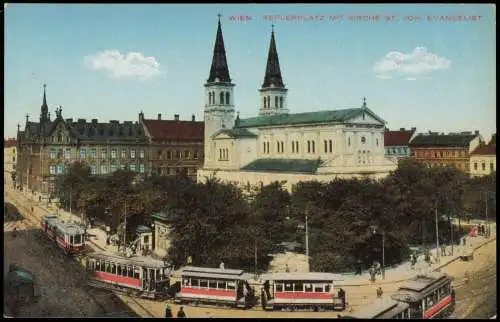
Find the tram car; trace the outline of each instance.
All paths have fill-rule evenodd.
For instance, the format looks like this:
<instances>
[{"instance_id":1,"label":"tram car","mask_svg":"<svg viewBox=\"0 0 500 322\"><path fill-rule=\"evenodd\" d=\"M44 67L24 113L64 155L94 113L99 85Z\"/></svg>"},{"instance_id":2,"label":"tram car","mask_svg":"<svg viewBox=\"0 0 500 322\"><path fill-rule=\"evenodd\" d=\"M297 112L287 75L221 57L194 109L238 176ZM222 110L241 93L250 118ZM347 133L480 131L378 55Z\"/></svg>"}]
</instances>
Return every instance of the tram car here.
<instances>
[{"instance_id":1,"label":"tram car","mask_svg":"<svg viewBox=\"0 0 500 322\"><path fill-rule=\"evenodd\" d=\"M181 271L181 290L176 294L174 302L179 304L210 305L219 305L237 308L252 308L256 303L255 291L250 286L248 282L251 278L250 274L246 273L242 270L215 268L208 268L189 266L184 266Z\"/></svg>"},{"instance_id":2,"label":"tram car","mask_svg":"<svg viewBox=\"0 0 500 322\"><path fill-rule=\"evenodd\" d=\"M171 265L163 261L141 256L127 257L117 254L102 252L88 254L86 261L86 269L88 273L87 284L93 287L124 292L140 297L152 299L165 299L169 297L170 278L172 270Z\"/></svg>"},{"instance_id":3,"label":"tram car","mask_svg":"<svg viewBox=\"0 0 500 322\"><path fill-rule=\"evenodd\" d=\"M345 315L341 316L342 319L410 319L410 305L404 302L397 301L389 297L382 297L375 300L368 305L352 313Z\"/></svg>"},{"instance_id":4,"label":"tram car","mask_svg":"<svg viewBox=\"0 0 500 322\"><path fill-rule=\"evenodd\" d=\"M333 310L345 310L345 298L339 298L334 291L335 281L339 281L343 278L338 274L314 272L308 273L277 273L264 275L260 278L264 281L261 297L261 304L264 310L286 310L299 311L310 310L314 311Z\"/></svg>"},{"instance_id":5,"label":"tram car","mask_svg":"<svg viewBox=\"0 0 500 322\"><path fill-rule=\"evenodd\" d=\"M455 305L455 292L452 285L453 278L447 274L439 272L433 272L423 275L418 275L401 286L396 293L392 295L392 299L408 304L410 308L410 318L415 319L429 319L442 318L448 316L453 312Z\"/></svg>"},{"instance_id":6,"label":"tram car","mask_svg":"<svg viewBox=\"0 0 500 322\"><path fill-rule=\"evenodd\" d=\"M82 228L75 224L65 222L61 220L55 215L44 215L40 224L42 229L42 233L52 241L56 243L58 247L62 249L66 255L71 255L80 254L85 251L84 231Z\"/></svg>"}]
</instances>

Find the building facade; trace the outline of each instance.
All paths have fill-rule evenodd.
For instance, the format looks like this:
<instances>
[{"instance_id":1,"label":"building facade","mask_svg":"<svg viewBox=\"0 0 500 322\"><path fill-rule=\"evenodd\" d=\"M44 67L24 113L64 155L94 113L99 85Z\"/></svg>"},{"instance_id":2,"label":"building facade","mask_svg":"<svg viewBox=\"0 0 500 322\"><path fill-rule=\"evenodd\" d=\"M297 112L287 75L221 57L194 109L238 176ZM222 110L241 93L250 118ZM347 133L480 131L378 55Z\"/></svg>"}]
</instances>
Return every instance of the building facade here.
<instances>
[{"instance_id":1,"label":"building facade","mask_svg":"<svg viewBox=\"0 0 500 322\"><path fill-rule=\"evenodd\" d=\"M17 142L15 138L9 138L4 141L4 182L10 184L14 184L15 180L15 173L17 160Z\"/></svg>"},{"instance_id":2,"label":"building facade","mask_svg":"<svg viewBox=\"0 0 500 322\"><path fill-rule=\"evenodd\" d=\"M412 128L408 130L401 127L399 131L393 131L386 129L384 133L384 139L385 153L386 157L390 157L398 159L407 158L411 157L411 151L409 143L416 135L416 128Z\"/></svg>"},{"instance_id":3,"label":"building facade","mask_svg":"<svg viewBox=\"0 0 500 322\"><path fill-rule=\"evenodd\" d=\"M411 154L412 158L426 164L430 167L436 167L453 166L467 173L470 173L470 158L471 154L480 144L483 140L478 131L474 133L470 132L452 133L447 134L431 132L423 134L419 134L410 142Z\"/></svg>"},{"instance_id":4,"label":"building facade","mask_svg":"<svg viewBox=\"0 0 500 322\"><path fill-rule=\"evenodd\" d=\"M492 138L488 144L483 144L479 146L471 153L470 164L470 174L472 177L476 177L489 175L494 172L496 172L496 133Z\"/></svg>"},{"instance_id":5,"label":"building facade","mask_svg":"<svg viewBox=\"0 0 500 322\"><path fill-rule=\"evenodd\" d=\"M384 130L386 122L368 108L365 100L360 108L352 108L339 110L290 114L287 102L287 91L281 74L274 31L272 30L267 63L263 84L260 89L260 104L257 117L242 119L235 117L234 84L230 79L220 21L219 19L210 74L205 86L205 156L203 168L198 171L198 181L213 175L224 181L237 183L242 186L268 184L274 181L285 181L288 189L298 182L312 180L328 181L337 178L367 177L378 178L384 177L396 168L397 164L384 156Z\"/></svg>"},{"instance_id":6,"label":"building facade","mask_svg":"<svg viewBox=\"0 0 500 322\"><path fill-rule=\"evenodd\" d=\"M142 111L139 115L139 123L142 125L148 140L149 168L152 175L172 175L183 172L196 179L197 170L203 165L204 147L204 122L196 121L194 114L190 121L183 121L179 120L179 115L175 114L173 120L163 120L161 114L158 114L157 119L145 119Z\"/></svg>"},{"instance_id":7,"label":"building facade","mask_svg":"<svg viewBox=\"0 0 500 322\"><path fill-rule=\"evenodd\" d=\"M97 119L92 119L90 123L83 119L74 120L72 119L63 119L62 108L56 109L56 118L51 120L46 98L45 85L39 122L31 122L27 114L24 132L18 127L18 154L16 171L18 184L24 188L47 194L54 192L55 186L55 178L59 175L64 174L73 162L78 161L83 162L89 166L93 175L105 175L120 169L128 169L142 175L148 173L149 156L148 141L142 126L137 122L126 121L122 123L113 119L108 123L99 123Z\"/></svg>"}]
</instances>

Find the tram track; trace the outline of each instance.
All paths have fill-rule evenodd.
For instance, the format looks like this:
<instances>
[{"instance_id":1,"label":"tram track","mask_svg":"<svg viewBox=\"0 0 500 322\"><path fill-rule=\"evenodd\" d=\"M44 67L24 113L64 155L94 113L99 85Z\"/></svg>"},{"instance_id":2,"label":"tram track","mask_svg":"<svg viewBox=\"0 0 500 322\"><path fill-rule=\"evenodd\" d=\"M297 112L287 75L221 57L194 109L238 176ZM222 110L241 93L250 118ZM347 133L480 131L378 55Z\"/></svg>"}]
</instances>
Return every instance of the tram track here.
<instances>
[{"instance_id":1,"label":"tram track","mask_svg":"<svg viewBox=\"0 0 500 322\"><path fill-rule=\"evenodd\" d=\"M107 304L111 302L116 304L120 301L128 306L131 312L127 312L129 316L139 315L136 311L132 309L132 305L140 309L142 317L155 317L152 312L133 297L122 294L118 295L111 291L92 288L86 284L86 276L77 276L82 278L73 278L74 286L83 288L85 292L102 312L105 315L120 313L125 312L115 312L109 308ZM14 226L27 230L38 230L43 239L43 233L39 226L39 221L41 217L37 216L31 211L31 207L37 207L45 211L47 210L40 207L33 201L27 199L24 205L19 199L25 199L21 196L17 197L7 190L5 190L5 201L9 202L17 208L22 216L22 220L18 221ZM73 259L71 257L63 256L62 252L58 252L57 258L63 261L62 265L66 264L65 261ZM75 256L76 263L81 264L84 256ZM58 278L52 270L49 270L51 277L55 280ZM54 247L54 244L43 244L43 248ZM103 248L92 242L94 247L104 250ZM18 233L23 233L18 229Z\"/></svg>"}]
</instances>

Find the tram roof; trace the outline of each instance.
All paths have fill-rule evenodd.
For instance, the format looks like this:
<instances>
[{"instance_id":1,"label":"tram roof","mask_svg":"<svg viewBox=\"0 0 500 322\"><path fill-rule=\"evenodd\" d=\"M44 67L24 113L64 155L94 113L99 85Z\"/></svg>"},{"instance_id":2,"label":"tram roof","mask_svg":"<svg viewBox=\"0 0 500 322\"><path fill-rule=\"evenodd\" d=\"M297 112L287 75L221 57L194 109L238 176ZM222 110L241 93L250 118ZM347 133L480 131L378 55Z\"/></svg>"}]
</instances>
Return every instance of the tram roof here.
<instances>
[{"instance_id":1,"label":"tram roof","mask_svg":"<svg viewBox=\"0 0 500 322\"><path fill-rule=\"evenodd\" d=\"M97 259L106 260L112 262L129 265L142 266L154 268L167 268L165 267L171 268L170 264L163 261L148 257L144 256L135 256L128 258L120 254L113 253L107 252L95 252L97 253L92 253L88 255L89 258L93 258Z\"/></svg>"},{"instance_id":2,"label":"tram roof","mask_svg":"<svg viewBox=\"0 0 500 322\"><path fill-rule=\"evenodd\" d=\"M361 309L345 316L346 318L365 319L371 319L376 318L385 319L389 319L393 317L397 314L407 309L410 306L406 303L397 301L388 297L381 297L383 298L378 298Z\"/></svg>"},{"instance_id":3,"label":"tram roof","mask_svg":"<svg viewBox=\"0 0 500 322\"><path fill-rule=\"evenodd\" d=\"M69 223L56 219L54 221L56 227L62 231L63 231L69 234L69 235L73 235L84 234L84 229L79 226L72 223Z\"/></svg>"},{"instance_id":4,"label":"tram roof","mask_svg":"<svg viewBox=\"0 0 500 322\"><path fill-rule=\"evenodd\" d=\"M186 266L182 268L181 273L182 276L199 277L215 278L222 279L227 279L246 280L250 278L250 275L246 273L242 270L230 269L210 268L190 266Z\"/></svg>"},{"instance_id":5,"label":"tram roof","mask_svg":"<svg viewBox=\"0 0 500 322\"><path fill-rule=\"evenodd\" d=\"M286 273L275 273L265 274L261 276L262 279L267 280L277 280L284 281L288 280L292 281L300 281L298 280L307 281L340 281L344 279L340 274L336 274L323 272L294 272L292 273L288 272Z\"/></svg>"},{"instance_id":6,"label":"tram roof","mask_svg":"<svg viewBox=\"0 0 500 322\"><path fill-rule=\"evenodd\" d=\"M426 288L442 280L451 278L447 274L438 272L432 272L425 275L418 275L412 279L403 284L399 289L403 289L413 291L420 292Z\"/></svg>"}]
</instances>

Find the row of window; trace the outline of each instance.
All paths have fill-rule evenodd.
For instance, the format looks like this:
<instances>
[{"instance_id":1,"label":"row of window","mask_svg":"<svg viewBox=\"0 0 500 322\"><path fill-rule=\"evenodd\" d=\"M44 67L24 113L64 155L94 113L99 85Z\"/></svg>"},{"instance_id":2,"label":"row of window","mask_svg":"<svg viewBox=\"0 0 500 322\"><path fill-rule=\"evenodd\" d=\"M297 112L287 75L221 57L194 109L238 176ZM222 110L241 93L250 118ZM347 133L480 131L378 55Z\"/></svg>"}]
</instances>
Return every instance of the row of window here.
<instances>
[{"instance_id":1,"label":"row of window","mask_svg":"<svg viewBox=\"0 0 500 322\"><path fill-rule=\"evenodd\" d=\"M439 158L443 158L444 156L449 157L465 157L466 155L465 151L412 151L412 156L421 157L426 157L431 158L429 157Z\"/></svg>"},{"instance_id":2,"label":"row of window","mask_svg":"<svg viewBox=\"0 0 500 322\"><path fill-rule=\"evenodd\" d=\"M487 163L483 162L481 164L482 171L485 171L486 169L486 164ZM495 171L494 168L494 163L491 162L490 165L490 170L491 172ZM478 164L476 161L474 164L474 170L478 170Z\"/></svg>"},{"instance_id":3,"label":"row of window","mask_svg":"<svg viewBox=\"0 0 500 322\"><path fill-rule=\"evenodd\" d=\"M163 167L159 167L155 170L158 175L174 175L178 172L180 173L184 172L188 175L195 175L197 171L197 168L183 168L167 167L161 166Z\"/></svg>"},{"instance_id":4,"label":"row of window","mask_svg":"<svg viewBox=\"0 0 500 322\"><path fill-rule=\"evenodd\" d=\"M324 140L324 153L333 153L333 140ZM315 153L315 140L307 140L307 153ZM291 147L292 153L299 153L299 141L291 141ZM284 141L277 141L277 153L284 153ZM263 142L263 153L268 154L270 153L269 142ZM366 138L361 136L361 143L364 144L366 143ZM348 138L348 147L351 143L351 138ZM378 139L376 139L376 143L378 147Z\"/></svg>"},{"instance_id":5,"label":"row of window","mask_svg":"<svg viewBox=\"0 0 500 322\"><path fill-rule=\"evenodd\" d=\"M129 265L121 264L117 264L110 262L102 260L96 259L90 259L88 265L88 269L92 271L104 272L125 277L128 277L136 279L140 278L141 267ZM164 270L160 269L148 269L149 273L149 278L152 279L157 278L155 279L160 279L164 276L168 276L169 271L166 267Z\"/></svg>"},{"instance_id":6,"label":"row of window","mask_svg":"<svg viewBox=\"0 0 500 322\"><path fill-rule=\"evenodd\" d=\"M85 159L86 157L93 158L97 158L97 148L81 148L79 151L80 158ZM63 154L63 149L50 149L50 159L62 158ZM64 159L70 159L72 155L72 148L64 148ZM101 148L100 155L101 158L107 158L107 148ZM132 148L129 152L132 159L136 158L136 150ZM111 158L117 158L117 149L111 149ZM121 158L127 158L127 150L122 148L121 153ZM139 158L144 160L145 155L145 151L140 149L139 154Z\"/></svg>"},{"instance_id":7,"label":"row of window","mask_svg":"<svg viewBox=\"0 0 500 322\"><path fill-rule=\"evenodd\" d=\"M396 148L388 148L387 150L387 154L390 155L396 155L394 154L403 155L407 155L409 151L409 148L403 147L400 147Z\"/></svg>"},{"instance_id":8,"label":"row of window","mask_svg":"<svg viewBox=\"0 0 500 322\"><path fill-rule=\"evenodd\" d=\"M229 153L228 148L222 148L220 149L219 150L219 160L225 161L229 160Z\"/></svg>"},{"instance_id":9,"label":"row of window","mask_svg":"<svg viewBox=\"0 0 500 322\"><path fill-rule=\"evenodd\" d=\"M424 305L424 310L426 311L430 308L438 303L447 296L451 294L451 286L452 285L448 284L437 289L433 292L426 296L422 301Z\"/></svg>"},{"instance_id":10,"label":"row of window","mask_svg":"<svg viewBox=\"0 0 500 322\"><path fill-rule=\"evenodd\" d=\"M53 175L64 174L69 167L69 165L64 165L58 164L60 165L49 165L49 173ZM96 165L90 165L91 174L95 175L96 174L105 174L109 173L107 165L100 165L100 168ZM128 170L141 173L145 173L145 165L143 164L138 165L132 164L128 166L128 169ZM125 170L127 169L127 165L112 165L108 168L112 173L120 169Z\"/></svg>"},{"instance_id":11,"label":"row of window","mask_svg":"<svg viewBox=\"0 0 500 322\"><path fill-rule=\"evenodd\" d=\"M275 108L283 108L284 104L284 100L283 96L275 96L274 105ZM269 96L265 97L263 97L263 104L264 108L271 108L271 97Z\"/></svg>"},{"instance_id":12,"label":"row of window","mask_svg":"<svg viewBox=\"0 0 500 322\"><path fill-rule=\"evenodd\" d=\"M183 279L183 286L185 287L200 288L210 289L229 290L235 290L236 288L236 284L234 281L220 280L208 280L204 279L187 278Z\"/></svg>"},{"instance_id":13,"label":"row of window","mask_svg":"<svg viewBox=\"0 0 500 322\"><path fill-rule=\"evenodd\" d=\"M219 95L219 104L224 105L224 104L229 105L230 105L230 93L228 92L220 92ZM209 104L216 104L216 96L215 92L209 92Z\"/></svg>"},{"instance_id":14,"label":"row of window","mask_svg":"<svg viewBox=\"0 0 500 322\"><path fill-rule=\"evenodd\" d=\"M186 159L190 161L191 157L196 160L198 159L200 154L199 151L193 151L193 153L190 152L192 151L165 151L159 150L158 153L158 159L165 159L169 160L176 159Z\"/></svg>"},{"instance_id":15,"label":"row of window","mask_svg":"<svg viewBox=\"0 0 500 322\"><path fill-rule=\"evenodd\" d=\"M330 284L316 284L299 282L295 282L291 283L292 282L275 282L275 292L296 292L319 293L329 293L331 289Z\"/></svg>"}]
</instances>

